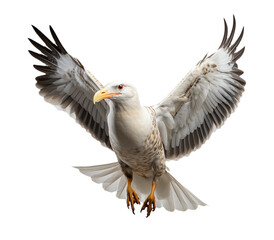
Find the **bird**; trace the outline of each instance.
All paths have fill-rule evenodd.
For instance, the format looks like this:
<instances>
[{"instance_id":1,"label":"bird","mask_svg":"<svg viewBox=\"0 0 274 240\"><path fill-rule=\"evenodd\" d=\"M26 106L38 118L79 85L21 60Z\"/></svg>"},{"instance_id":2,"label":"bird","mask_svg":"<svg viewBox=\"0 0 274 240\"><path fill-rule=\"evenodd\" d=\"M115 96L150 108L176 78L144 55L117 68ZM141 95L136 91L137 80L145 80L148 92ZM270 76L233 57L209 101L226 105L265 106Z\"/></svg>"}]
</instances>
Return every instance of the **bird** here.
<instances>
[{"instance_id":1,"label":"bird","mask_svg":"<svg viewBox=\"0 0 274 240\"><path fill-rule=\"evenodd\" d=\"M104 85L100 82L84 67L80 61L69 54L62 45L53 28L49 26L53 41L48 38L36 26L32 27L43 43L41 44L29 38L30 43L41 52L39 53L29 50L30 54L46 65L35 65L33 67L44 74L36 77L36 86L40 89L39 93L46 101L67 112L84 128L105 147L113 151L116 156L116 162L92 166L75 167L82 173L90 177L95 183L101 183L104 189L111 192L116 192L116 196L126 200L127 207L135 214L136 204L141 204L141 212L146 210L146 218L157 208L163 207L168 211L193 209L207 205L193 194L173 177L165 163L170 160L176 160L188 155L206 142L214 131L222 126L225 121L236 108L243 93L246 82L241 76L244 72L238 68L237 60L244 54L245 46L237 51L244 33L244 26L237 39L233 42L236 26L235 16L233 14L233 24L229 34L227 23L224 18L224 34L220 46L213 54L204 56L186 75L178 84L161 102L151 106L141 106L137 90L130 82L116 81Z\"/></svg>"}]
</instances>

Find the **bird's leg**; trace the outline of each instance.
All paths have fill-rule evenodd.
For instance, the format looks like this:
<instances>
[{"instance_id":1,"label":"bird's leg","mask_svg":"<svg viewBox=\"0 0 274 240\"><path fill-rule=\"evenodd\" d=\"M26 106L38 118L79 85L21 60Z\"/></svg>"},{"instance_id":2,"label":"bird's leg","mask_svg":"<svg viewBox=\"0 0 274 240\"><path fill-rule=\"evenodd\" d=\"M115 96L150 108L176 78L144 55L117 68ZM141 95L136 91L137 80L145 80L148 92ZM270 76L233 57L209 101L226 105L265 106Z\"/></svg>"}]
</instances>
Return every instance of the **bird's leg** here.
<instances>
[{"instance_id":1,"label":"bird's leg","mask_svg":"<svg viewBox=\"0 0 274 240\"><path fill-rule=\"evenodd\" d=\"M146 210L144 209L147 208L147 218L150 215L151 211L155 211L156 208L155 203L155 198L154 193L156 186L156 182L153 181L152 184L152 188L150 193L144 202L142 207L141 210L142 213L142 210Z\"/></svg>"},{"instance_id":2,"label":"bird's leg","mask_svg":"<svg viewBox=\"0 0 274 240\"><path fill-rule=\"evenodd\" d=\"M134 203L140 204L140 202L138 196L134 190L132 189L131 185L133 178L133 173L131 168L126 164L123 161L119 160L120 165L123 172L124 173L128 180L127 191L127 205L128 209L130 204L131 206L131 208L134 215L134 210L135 212Z\"/></svg>"},{"instance_id":3,"label":"bird's leg","mask_svg":"<svg viewBox=\"0 0 274 240\"><path fill-rule=\"evenodd\" d=\"M131 206L131 207L133 214L135 214L134 212L135 208L134 207L134 203L140 204L139 198L138 197L136 193L132 188L131 186L132 178L128 178L127 193L127 203L128 209L130 204Z\"/></svg>"},{"instance_id":4,"label":"bird's leg","mask_svg":"<svg viewBox=\"0 0 274 240\"><path fill-rule=\"evenodd\" d=\"M141 209L141 212L147 208L147 217L150 216L151 211L155 211L156 207L155 201L155 197L154 193L156 188L156 184L160 176L166 171L166 167L164 161L159 159L155 161L154 162L152 167L153 171L153 176L152 187L151 191L146 200L145 200Z\"/></svg>"}]
</instances>

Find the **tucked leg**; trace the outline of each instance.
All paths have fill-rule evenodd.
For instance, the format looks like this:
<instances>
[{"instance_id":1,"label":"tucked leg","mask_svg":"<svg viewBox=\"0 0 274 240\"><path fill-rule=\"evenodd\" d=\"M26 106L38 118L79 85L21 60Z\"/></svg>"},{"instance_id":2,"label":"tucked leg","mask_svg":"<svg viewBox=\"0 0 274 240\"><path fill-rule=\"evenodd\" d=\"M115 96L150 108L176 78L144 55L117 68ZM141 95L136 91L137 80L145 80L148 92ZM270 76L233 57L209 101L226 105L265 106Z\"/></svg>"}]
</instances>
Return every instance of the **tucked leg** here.
<instances>
[{"instance_id":1,"label":"tucked leg","mask_svg":"<svg viewBox=\"0 0 274 240\"><path fill-rule=\"evenodd\" d=\"M137 193L132 189L131 184L133 179L133 175L132 170L129 166L120 160L119 161L119 162L123 172L127 178L128 179L127 192L127 205L128 209L130 204L133 214L135 214L135 210L134 205L135 203L140 204L140 202Z\"/></svg>"}]
</instances>

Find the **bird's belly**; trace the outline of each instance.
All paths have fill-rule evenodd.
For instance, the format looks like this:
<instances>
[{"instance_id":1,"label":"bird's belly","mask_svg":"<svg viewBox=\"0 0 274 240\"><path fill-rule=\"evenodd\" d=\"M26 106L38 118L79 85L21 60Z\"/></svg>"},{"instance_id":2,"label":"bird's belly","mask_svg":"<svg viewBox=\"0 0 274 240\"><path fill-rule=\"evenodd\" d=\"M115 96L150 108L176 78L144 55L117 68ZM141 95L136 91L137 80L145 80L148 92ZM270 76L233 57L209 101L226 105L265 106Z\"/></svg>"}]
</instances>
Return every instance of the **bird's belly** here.
<instances>
[{"instance_id":1,"label":"bird's belly","mask_svg":"<svg viewBox=\"0 0 274 240\"><path fill-rule=\"evenodd\" d=\"M119 159L135 170L139 169L144 171L145 170L150 169L152 164L154 160L158 156L158 152L154 152L152 146L148 145L147 145L146 141L147 137L143 139L131 137L123 138L117 141L114 141L110 136L110 140L112 147L116 154ZM114 140L117 140L117 136L116 139Z\"/></svg>"},{"instance_id":2,"label":"bird's belly","mask_svg":"<svg viewBox=\"0 0 274 240\"><path fill-rule=\"evenodd\" d=\"M140 142L140 136L137 141L135 138L129 138L125 141L118 141L118 143L111 138L110 135L110 140L112 147L116 154L119 159L125 163L135 172L142 176L151 177L153 174L152 170L153 164L156 160L165 161L165 156L163 146L157 126L153 124L148 134L144 136ZM117 141L117 135L116 138Z\"/></svg>"},{"instance_id":3,"label":"bird's belly","mask_svg":"<svg viewBox=\"0 0 274 240\"><path fill-rule=\"evenodd\" d=\"M154 161L161 158L162 153L161 150L155 150L152 148L145 148L141 149L135 148L137 149L133 149L130 151L122 151L116 152L118 158L125 163L135 172L145 176L148 177L152 176L152 166Z\"/></svg>"}]
</instances>

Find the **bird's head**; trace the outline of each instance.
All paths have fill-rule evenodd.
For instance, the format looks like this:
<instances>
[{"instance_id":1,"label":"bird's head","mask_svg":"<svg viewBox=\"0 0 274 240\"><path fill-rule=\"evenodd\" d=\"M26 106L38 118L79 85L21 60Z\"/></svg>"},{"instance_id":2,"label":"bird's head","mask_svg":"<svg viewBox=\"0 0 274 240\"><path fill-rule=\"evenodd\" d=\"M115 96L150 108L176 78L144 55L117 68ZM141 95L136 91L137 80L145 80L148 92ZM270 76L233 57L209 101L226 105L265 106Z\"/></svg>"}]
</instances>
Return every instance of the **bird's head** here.
<instances>
[{"instance_id":1,"label":"bird's head","mask_svg":"<svg viewBox=\"0 0 274 240\"><path fill-rule=\"evenodd\" d=\"M115 103L124 103L128 102L135 101L137 100L139 103L138 96L138 95L135 87L126 83L114 82L108 84L102 89L96 92L94 96L93 101L94 103L99 102L104 99L109 99Z\"/></svg>"}]
</instances>

